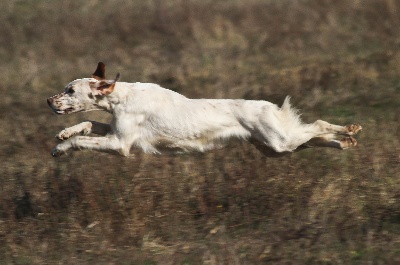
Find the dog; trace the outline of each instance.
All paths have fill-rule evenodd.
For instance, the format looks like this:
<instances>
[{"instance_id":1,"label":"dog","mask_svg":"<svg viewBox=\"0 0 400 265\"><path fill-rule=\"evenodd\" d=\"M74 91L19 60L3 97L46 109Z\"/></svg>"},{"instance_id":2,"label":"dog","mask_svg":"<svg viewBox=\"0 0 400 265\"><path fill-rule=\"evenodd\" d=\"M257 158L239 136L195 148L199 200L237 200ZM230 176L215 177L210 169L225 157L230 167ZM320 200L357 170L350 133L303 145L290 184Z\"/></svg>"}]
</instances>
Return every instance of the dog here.
<instances>
[{"instance_id":1,"label":"dog","mask_svg":"<svg viewBox=\"0 0 400 265\"><path fill-rule=\"evenodd\" d=\"M130 156L132 149L137 148L145 152L158 154L168 151L178 152L205 151L223 147L231 139L246 140L267 156L275 157L312 147L326 147L344 149L356 146L357 142L352 136L363 129L358 123L345 126L334 125L321 120L308 125L302 122L297 111L291 107L290 98L286 97L281 108L270 102L259 100L225 99L190 99L176 92L151 83L136 83L118 82L121 74L117 74L115 79L106 79L104 63L100 62L91 77L78 79L69 83L63 92L47 99L47 103L54 112L61 115L86 111L101 110L112 114L110 125L92 121L86 121L61 131L55 137L62 141L50 153L56 158L72 150L92 150ZM345 137L336 141L336 135ZM97 137L85 136L89 134L97 134Z\"/></svg>"}]
</instances>

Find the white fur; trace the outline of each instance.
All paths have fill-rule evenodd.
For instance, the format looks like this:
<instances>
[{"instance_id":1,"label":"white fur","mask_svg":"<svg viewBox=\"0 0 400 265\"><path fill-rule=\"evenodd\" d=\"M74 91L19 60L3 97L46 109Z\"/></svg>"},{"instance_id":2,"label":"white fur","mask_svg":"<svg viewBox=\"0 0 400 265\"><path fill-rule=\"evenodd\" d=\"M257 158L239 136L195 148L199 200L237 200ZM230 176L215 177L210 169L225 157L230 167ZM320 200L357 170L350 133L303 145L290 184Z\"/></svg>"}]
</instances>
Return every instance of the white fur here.
<instances>
[{"instance_id":1,"label":"white fur","mask_svg":"<svg viewBox=\"0 0 400 265\"><path fill-rule=\"evenodd\" d=\"M312 124L303 124L296 111L292 109L288 96L281 107L266 101L222 99L190 99L180 94L151 83L129 83L106 80L106 86L112 87L112 92L102 92L98 78L82 78L74 81L67 85L65 92L48 99L48 104L58 114L64 114L82 111L103 110L112 114L111 124L105 124L89 121L84 122L61 131L56 137L62 140L66 140L55 147L51 153L55 156L60 156L70 150L79 150L86 149L117 153L128 157L132 148L138 148L147 153L161 153L167 150L182 152L195 151L203 152L208 150L222 147L229 140L233 138L244 140L248 140L265 154L290 152L312 146L334 147L342 149L356 145L355 139L348 137L340 142L332 138L338 134L350 136L361 130L361 126L356 125L342 126L333 125L323 121L318 121ZM99 134L103 137L73 136L77 134L89 134L92 133Z\"/></svg>"}]
</instances>

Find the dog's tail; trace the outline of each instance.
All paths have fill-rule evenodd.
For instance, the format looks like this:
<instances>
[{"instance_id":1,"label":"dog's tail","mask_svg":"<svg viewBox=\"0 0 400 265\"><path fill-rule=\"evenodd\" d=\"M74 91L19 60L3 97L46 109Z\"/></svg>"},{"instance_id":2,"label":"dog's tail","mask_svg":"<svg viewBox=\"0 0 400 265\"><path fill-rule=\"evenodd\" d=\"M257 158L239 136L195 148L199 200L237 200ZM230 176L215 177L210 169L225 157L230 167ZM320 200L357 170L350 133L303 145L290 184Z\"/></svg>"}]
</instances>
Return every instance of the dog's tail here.
<instances>
[{"instance_id":1,"label":"dog's tail","mask_svg":"<svg viewBox=\"0 0 400 265\"><path fill-rule=\"evenodd\" d=\"M290 96L286 96L286 97L281 107L281 111L285 112L290 110L291 109Z\"/></svg>"},{"instance_id":2,"label":"dog's tail","mask_svg":"<svg viewBox=\"0 0 400 265\"><path fill-rule=\"evenodd\" d=\"M287 96L284 101L280 109L283 115L285 121L287 121L287 123L292 123L292 125L294 125L301 124L300 115L298 114L298 110L292 107L290 101L290 96Z\"/></svg>"}]
</instances>

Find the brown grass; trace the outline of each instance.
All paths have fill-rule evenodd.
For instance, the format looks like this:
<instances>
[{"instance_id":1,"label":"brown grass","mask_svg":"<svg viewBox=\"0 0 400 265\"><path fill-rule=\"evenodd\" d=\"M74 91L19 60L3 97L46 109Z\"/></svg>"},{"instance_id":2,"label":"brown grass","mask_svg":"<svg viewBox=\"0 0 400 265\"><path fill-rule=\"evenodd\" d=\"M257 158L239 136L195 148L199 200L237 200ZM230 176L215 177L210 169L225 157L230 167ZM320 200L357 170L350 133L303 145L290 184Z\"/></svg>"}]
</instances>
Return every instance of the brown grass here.
<instances>
[{"instance_id":1,"label":"brown grass","mask_svg":"<svg viewBox=\"0 0 400 265\"><path fill-rule=\"evenodd\" d=\"M399 3L391 0L383 1L308 0L304 1L219 0L123 1L50 1L4 1L0 3L0 92L0 149L0 175L0 264L336 264L396 264L400 262L400 100ZM109 77L121 71L123 81L155 82L191 97L265 99L280 104L286 95L291 95L294 105L301 109L305 120L309 122L319 118L338 124L357 122L364 126L357 149L344 151L316 149L308 150L278 159L267 159L247 144L232 144L228 148L204 154L164 156L138 154L132 159L84 151L54 160L49 153L56 142L53 136L61 129L87 119L106 121L110 118L107 114L89 113L61 116L52 115L45 102L47 97L60 92L68 81L91 74L99 60L106 62Z\"/></svg>"}]
</instances>

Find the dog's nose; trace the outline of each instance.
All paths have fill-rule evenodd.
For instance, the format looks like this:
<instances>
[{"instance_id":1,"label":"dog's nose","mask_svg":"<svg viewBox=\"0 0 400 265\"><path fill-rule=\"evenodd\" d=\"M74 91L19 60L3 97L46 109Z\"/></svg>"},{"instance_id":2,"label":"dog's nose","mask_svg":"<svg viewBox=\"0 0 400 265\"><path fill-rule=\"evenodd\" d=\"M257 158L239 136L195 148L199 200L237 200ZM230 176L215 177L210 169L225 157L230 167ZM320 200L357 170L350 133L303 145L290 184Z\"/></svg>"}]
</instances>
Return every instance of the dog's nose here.
<instances>
[{"instance_id":1,"label":"dog's nose","mask_svg":"<svg viewBox=\"0 0 400 265\"><path fill-rule=\"evenodd\" d=\"M47 104L51 107L52 103L52 101L49 97L47 100Z\"/></svg>"}]
</instances>

